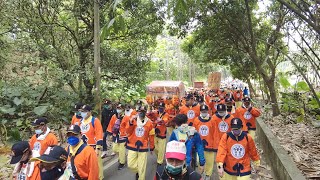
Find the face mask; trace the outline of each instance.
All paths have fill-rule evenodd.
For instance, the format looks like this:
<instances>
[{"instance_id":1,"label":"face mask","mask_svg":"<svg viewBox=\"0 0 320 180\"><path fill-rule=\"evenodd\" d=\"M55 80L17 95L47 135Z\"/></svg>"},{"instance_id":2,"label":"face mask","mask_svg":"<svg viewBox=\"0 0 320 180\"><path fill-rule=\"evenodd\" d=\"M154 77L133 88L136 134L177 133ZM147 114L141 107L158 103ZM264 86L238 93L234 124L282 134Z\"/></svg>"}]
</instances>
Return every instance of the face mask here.
<instances>
[{"instance_id":1,"label":"face mask","mask_svg":"<svg viewBox=\"0 0 320 180\"><path fill-rule=\"evenodd\" d=\"M88 113L86 112L81 112L81 116L82 118L86 118Z\"/></svg>"},{"instance_id":2,"label":"face mask","mask_svg":"<svg viewBox=\"0 0 320 180\"><path fill-rule=\"evenodd\" d=\"M124 110L118 109L115 111L119 114L121 114L123 111Z\"/></svg>"},{"instance_id":3,"label":"face mask","mask_svg":"<svg viewBox=\"0 0 320 180\"><path fill-rule=\"evenodd\" d=\"M184 165L176 166L172 166L171 164L167 163L166 168L167 172L173 175L177 175L182 172L183 166Z\"/></svg>"},{"instance_id":4,"label":"face mask","mask_svg":"<svg viewBox=\"0 0 320 180\"><path fill-rule=\"evenodd\" d=\"M77 118L81 118L81 112L76 112L76 114L75 114Z\"/></svg>"},{"instance_id":5,"label":"face mask","mask_svg":"<svg viewBox=\"0 0 320 180\"><path fill-rule=\"evenodd\" d=\"M40 174L41 180L47 180L58 179L64 172L63 168L60 165L50 170L43 172L41 170Z\"/></svg>"},{"instance_id":6,"label":"face mask","mask_svg":"<svg viewBox=\"0 0 320 180\"><path fill-rule=\"evenodd\" d=\"M44 132L40 129L36 129L35 132L38 136L39 135L43 133Z\"/></svg>"},{"instance_id":7,"label":"face mask","mask_svg":"<svg viewBox=\"0 0 320 180\"><path fill-rule=\"evenodd\" d=\"M126 116L130 116L131 113L130 110L125 110L125 114Z\"/></svg>"},{"instance_id":8,"label":"face mask","mask_svg":"<svg viewBox=\"0 0 320 180\"><path fill-rule=\"evenodd\" d=\"M69 145L74 146L78 144L80 140L78 137L74 136L70 136L70 138L69 136L67 140L68 144L71 144Z\"/></svg>"},{"instance_id":9,"label":"face mask","mask_svg":"<svg viewBox=\"0 0 320 180\"><path fill-rule=\"evenodd\" d=\"M162 108L160 108L158 109L159 113L163 113L164 111L164 109Z\"/></svg>"},{"instance_id":10,"label":"face mask","mask_svg":"<svg viewBox=\"0 0 320 180\"><path fill-rule=\"evenodd\" d=\"M221 112L218 111L218 115L222 117L223 117L227 114L226 113L225 111Z\"/></svg>"},{"instance_id":11,"label":"face mask","mask_svg":"<svg viewBox=\"0 0 320 180\"><path fill-rule=\"evenodd\" d=\"M139 112L139 117L140 119L144 119L146 115L145 112Z\"/></svg>"},{"instance_id":12,"label":"face mask","mask_svg":"<svg viewBox=\"0 0 320 180\"><path fill-rule=\"evenodd\" d=\"M188 124L183 124L177 128L180 132L186 134L188 130Z\"/></svg>"},{"instance_id":13,"label":"face mask","mask_svg":"<svg viewBox=\"0 0 320 180\"><path fill-rule=\"evenodd\" d=\"M239 136L241 133L242 132L241 129L233 129L232 132L235 136Z\"/></svg>"},{"instance_id":14,"label":"face mask","mask_svg":"<svg viewBox=\"0 0 320 180\"><path fill-rule=\"evenodd\" d=\"M108 109L109 109L109 105L104 105L103 108Z\"/></svg>"},{"instance_id":15,"label":"face mask","mask_svg":"<svg viewBox=\"0 0 320 180\"><path fill-rule=\"evenodd\" d=\"M208 115L208 113L200 113L200 115L202 118L206 118Z\"/></svg>"}]
</instances>

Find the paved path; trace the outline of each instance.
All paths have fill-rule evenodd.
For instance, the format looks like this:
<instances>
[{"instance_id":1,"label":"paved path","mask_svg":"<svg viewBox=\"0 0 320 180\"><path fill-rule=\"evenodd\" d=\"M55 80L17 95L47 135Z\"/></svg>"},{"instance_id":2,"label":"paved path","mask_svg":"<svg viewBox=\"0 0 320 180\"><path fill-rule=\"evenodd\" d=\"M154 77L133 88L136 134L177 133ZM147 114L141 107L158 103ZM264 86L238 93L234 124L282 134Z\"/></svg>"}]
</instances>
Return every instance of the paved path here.
<instances>
[{"instance_id":1,"label":"paved path","mask_svg":"<svg viewBox=\"0 0 320 180\"><path fill-rule=\"evenodd\" d=\"M104 175L105 179L120 180L135 180L135 174L128 169L126 165L122 170L118 170L118 165L117 158L116 158L112 160L114 162L108 162L108 166L106 163L104 169ZM153 178L156 172L156 165L157 167L156 159L155 155L151 155L149 152L148 157L148 159L146 175L146 180L153 180ZM111 167L110 165L111 163Z\"/></svg>"}]
</instances>

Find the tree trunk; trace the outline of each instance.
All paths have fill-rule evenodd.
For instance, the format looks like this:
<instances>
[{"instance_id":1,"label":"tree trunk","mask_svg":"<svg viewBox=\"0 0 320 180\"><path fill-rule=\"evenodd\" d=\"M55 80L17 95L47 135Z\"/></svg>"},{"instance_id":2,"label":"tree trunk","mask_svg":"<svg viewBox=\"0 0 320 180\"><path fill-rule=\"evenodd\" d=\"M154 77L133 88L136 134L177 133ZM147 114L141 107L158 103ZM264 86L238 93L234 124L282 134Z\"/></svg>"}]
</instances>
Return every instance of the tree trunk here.
<instances>
[{"instance_id":1,"label":"tree trunk","mask_svg":"<svg viewBox=\"0 0 320 180\"><path fill-rule=\"evenodd\" d=\"M277 100L277 93L275 87L275 82L273 78L272 78L268 81L266 81L266 84L269 90L270 94L271 101L272 105L273 116L276 116L280 114L280 111Z\"/></svg>"},{"instance_id":2,"label":"tree trunk","mask_svg":"<svg viewBox=\"0 0 320 180\"><path fill-rule=\"evenodd\" d=\"M252 82L251 84L250 78L246 78L247 83L248 83L250 94L251 97L257 97L257 95L254 88L253 87Z\"/></svg>"},{"instance_id":3,"label":"tree trunk","mask_svg":"<svg viewBox=\"0 0 320 180\"><path fill-rule=\"evenodd\" d=\"M81 68L79 78L79 87L81 87L81 89L79 91L79 97L82 102L82 103L91 104L93 101L94 103L93 92L92 94L93 85L87 77L85 70L85 65L87 57L88 58L86 53L84 49L80 47L78 50L79 51L79 55L80 67ZM84 93L82 88L83 86L83 85L84 83L85 91Z\"/></svg>"},{"instance_id":4,"label":"tree trunk","mask_svg":"<svg viewBox=\"0 0 320 180\"><path fill-rule=\"evenodd\" d=\"M95 76L95 102L95 108L98 112L98 118L101 119L101 102L100 87L101 83L100 76L101 78L100 67L100 26L99 7L99 0L95 0L97 1L94 1L94 58Z\"/></svg>"}]
</instances>

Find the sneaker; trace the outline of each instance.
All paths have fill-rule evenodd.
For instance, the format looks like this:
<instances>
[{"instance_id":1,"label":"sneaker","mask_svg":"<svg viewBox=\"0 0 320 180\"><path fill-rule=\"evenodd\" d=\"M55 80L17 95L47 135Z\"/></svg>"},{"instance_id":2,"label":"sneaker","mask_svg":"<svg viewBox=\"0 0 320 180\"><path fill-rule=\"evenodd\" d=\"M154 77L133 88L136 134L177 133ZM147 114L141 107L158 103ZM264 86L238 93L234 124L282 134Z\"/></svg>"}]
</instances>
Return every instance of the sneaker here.
<instances>
[{"instance_id":1,"label":"sneaker","mask_svg":"<svg viewBox=\"0 0 320 180\"><path fill-rule=\"evenodd\" d=\"M140 179L139 178L139 174L137 172L136 174L136 180Z\"/></svg>"},{"instance_id":2,"label":"sneaker","mask_svg":"<svg viewBox=\"0 0 320 180\"><path fill-rule=\"evenodd\" d=\"M119 163L118 168L118 170L124 169L122 168L126 165L124 164Z\"/></svg>"}]
</instances>

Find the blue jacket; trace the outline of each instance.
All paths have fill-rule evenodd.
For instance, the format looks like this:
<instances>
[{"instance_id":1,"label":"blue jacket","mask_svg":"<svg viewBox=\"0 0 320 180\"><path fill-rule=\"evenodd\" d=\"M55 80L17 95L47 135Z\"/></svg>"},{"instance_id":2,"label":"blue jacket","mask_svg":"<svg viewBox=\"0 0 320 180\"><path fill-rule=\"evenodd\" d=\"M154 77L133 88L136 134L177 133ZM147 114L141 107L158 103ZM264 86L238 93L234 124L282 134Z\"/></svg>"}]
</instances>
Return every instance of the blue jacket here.
<instances>
[{"instance_id":1,"label":"blue jacket","mask_svg":"<svg viewBox=\"0 0 320 180\"><path fill-rule=\"evenodd\" d=\"M198 154L200 163L200 166L203 166L205 163L204 151L202 142L199 134L196 132L193 137L187 139L185 143L187 151L186 158L186 162L187 166L189 166L191 165L192 157L192 150L194 146ZM174 141L172 140L179 141L178 136L178 131L176 128L171 135L169 141Z\"/></svg>"}]
</instances>

